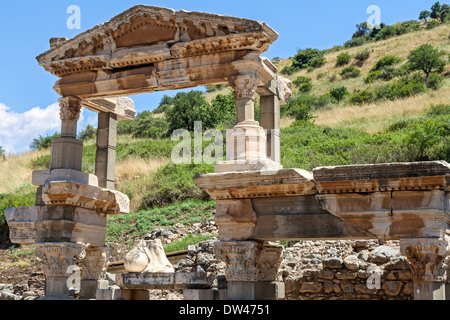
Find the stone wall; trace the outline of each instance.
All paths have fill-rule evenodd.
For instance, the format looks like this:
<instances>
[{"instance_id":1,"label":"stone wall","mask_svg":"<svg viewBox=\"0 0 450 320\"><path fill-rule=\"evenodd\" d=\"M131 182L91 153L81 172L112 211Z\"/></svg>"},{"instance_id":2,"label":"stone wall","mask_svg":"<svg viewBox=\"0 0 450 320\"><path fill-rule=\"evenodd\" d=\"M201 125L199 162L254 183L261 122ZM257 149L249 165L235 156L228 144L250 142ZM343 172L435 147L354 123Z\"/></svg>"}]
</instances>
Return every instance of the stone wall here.
<instances>
[{"instance_id":1,"label":"stone wall","mask_svg":"<svg viewBox=\"0 0 450 320\"><path fill-rule=\"evenodd\" d=\"M286 287L286 297L290 300L387 300L395 299L408 300L413 299L413 285L409 268L410 264L406 257L401 256L397 248L399 243L392 242L387 245L380 245L377 240L372 241L305 241L296 243L293 247L286 249L281 271Z\"/></svg>"},{"instance_id":2,"label":"stone wall","mask_svg":"<svg viewBox=\"0 0 450 320\"><path fill-rule=\"evenodd\" d=\"M406 257L400 255L397 242L382 244L377 240L354 241L346 240L337 241L300 241L285 249L283 261L280 270L281 275L286 287L286 299L291 300L413 300L413 285L409 269L410 264ZM225 264L214 257L213 249L214 242L218 240L214 238L208 241L189 247L188 257L174 266L177 272L211 272L219 276L219 282L223 281L224 277ZM217 287L222 287L224 283L216 283Z\"/></svg>"}]
</instances>

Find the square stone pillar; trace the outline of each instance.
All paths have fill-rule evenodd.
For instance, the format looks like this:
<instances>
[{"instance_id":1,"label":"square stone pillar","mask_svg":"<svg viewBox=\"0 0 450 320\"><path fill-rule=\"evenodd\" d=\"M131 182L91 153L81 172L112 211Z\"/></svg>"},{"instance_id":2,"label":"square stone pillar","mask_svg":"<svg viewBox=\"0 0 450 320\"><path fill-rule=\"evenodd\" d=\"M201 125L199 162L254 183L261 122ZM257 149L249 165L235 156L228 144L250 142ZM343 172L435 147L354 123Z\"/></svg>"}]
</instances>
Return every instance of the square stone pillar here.
<instances>
[{"instance_id":1,"label":"square stone pillar","mask_svg":"<svg viewBox=\"0 0 450 320\"><path fill-rule=\"evenodd\" d=\"M281 163L280 136L280 99L275 95L266 95L260 97L260 122L261 126L267 133L267 157L273 161L277 163Z\"/></svg>"},{"instance_id":2,"label":"square stone pillar","mask_svg":"<svg viewBox=\"0 0 450 320\"><path fill-rule=\"evenodd\" d=\"M222 241L217 243L214 249L216 257L226 263L226 277L228 284L228 300L276 300L284 298L284 290L278 290L278 288L283 288L278 281L278 270L282 260L283 246L264 246L263 243L251 241Z\"/></svg>"},{"instance_id":3,"label":"square stone pillar","mask_svg":"<svg viewBox=\"0 0 450 320\"><path fill-rule=\"evenodd\" d=\"M113 190L115 187L115 166L116 156L117 134L117 115L110 113L99 113L98 120L97 145L95 173L99 181L99 187Z\"/></svg>"},{"instance_id":4,"label":"square stone pillar","mask_svg":"<svg viewBox=\"0 0 450 320\"><path fill-rule=\"evenodd\" d=\"M59 169L71 169L81 171L82 165L83 142L76 139L77 133L77 123L79 119L81 111L81 99L77 97L64 97L59 99L60 105L60 116L62 124L61 127L61 138L53 140L51 154L51 161L50 170Z\"/></svg>"},{"instance_id":5,"label":"square stone pillar","mask_svg":"<svg viewBox=\"0 0 450 320\"><path fill-rule=\"evenodd\" d=\"M400 248L402 253L408 258L411 263L411 271L414 288L414 300L446 300L445 292L446 272L447 266L444 262L449 253L448 248L448 243L447 239L431 238L410 238L410 239L400 239Z\"/></svg>"},{"instance_id":6,"label":"square stone pillar","mask_svg":"<svg viewBox=\"0 0 450 320\"><path fill-rule=\"evenodd\" d=\"M229 79L230 86L235 90L237 121L237 125L232 129L227 131L227 161L216 162L216 173L239 171L270 170L277 170L282 168L280 164L272 160L267 157L267 139L266 132L254 118L254 104L256 96L256 91L259 81L256 75L252 74L244 74Z\"/></svg>"}]
</instances>

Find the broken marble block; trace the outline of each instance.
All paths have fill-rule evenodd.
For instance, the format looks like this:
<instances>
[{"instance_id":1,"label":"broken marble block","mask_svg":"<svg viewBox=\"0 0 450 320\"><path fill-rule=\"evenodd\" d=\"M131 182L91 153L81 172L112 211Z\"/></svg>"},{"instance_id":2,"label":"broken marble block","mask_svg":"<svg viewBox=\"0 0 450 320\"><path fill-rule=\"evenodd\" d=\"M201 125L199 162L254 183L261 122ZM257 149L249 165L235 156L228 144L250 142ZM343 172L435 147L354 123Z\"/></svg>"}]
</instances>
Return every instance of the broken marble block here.
<instances>
[{"instance_id":1,"label":"broken marble block","mask_svg":"<svg viewBox=\"0 0 450 320\"><path fill-rule=\"evenodd\" d=\"M167 258L164 251L161 240L157 239L158 240L142 240L137 242L135 246L125 257L124 262L124 266L127 272L134 273L175 273L174 268Z\"/></svg>"}]
</instances>

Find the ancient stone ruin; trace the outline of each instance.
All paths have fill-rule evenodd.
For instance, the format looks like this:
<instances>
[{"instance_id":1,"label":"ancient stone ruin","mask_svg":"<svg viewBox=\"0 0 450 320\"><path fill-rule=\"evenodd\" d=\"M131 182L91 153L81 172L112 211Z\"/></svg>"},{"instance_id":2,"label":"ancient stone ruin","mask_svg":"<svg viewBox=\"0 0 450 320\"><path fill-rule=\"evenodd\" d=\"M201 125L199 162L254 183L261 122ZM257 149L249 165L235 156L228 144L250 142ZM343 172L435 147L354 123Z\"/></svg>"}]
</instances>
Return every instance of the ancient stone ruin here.
<instances>
[{"instance_id":1,"label":"ancient stone ruin","mask_svg":"<svg viewBox=\"0 0 450 320\"><path fill-rule=\"evenodd\" d=\"M226 295L212 296L207 294L213 280L205 274L164 272L154 273L149 261L150 254L130 256L129 270L135 272L119 275L119 281L128 299L133 299L149 288L181 288L189 290L188 297L239 299L282 299L291 282L280 276L285 249L275 241L377 239L399 241L401 253L408 258L413 287L407 293L417 299L445 300L446 267L448 252L450 165L444 162L405 163L318 168L311 173L300 169L283 169L280 163L280 104L286 103L291 94L289 81L277 75L275 66L266 58L260 57L278 37L277 33L264 23L250 20L197 12L178 11L141 5L132 8L109 21L70 39L51 39L51 49L37 58L40 65L59 78L54 88L61 97L61 138L53 142L50 169L33 173L33 184L39 188L35 207L10 209L6 214L11 232L11 240L17 243L36 244L36 254L45 261L46 299L68 299L67 269L74 264L80 267L82 276L80 297L87 299L98 297L114 299L103 279L109 259L109 251L105 244L106 215L129 213L128 197L114 190L116 122L133 120L135 113L132 100L124 96L142 93L227 83L234 89L236 98L237 124L227 135L227 160L216 164L216 173L194 177L195 183L217 201L216 223L219 228L219 239L214 248L214 255L224 262L227 285ZM83 142L76 139L77 124L82 106L99 113L96 168L95 176L81 172ZM358 277L354 259L328 261L320 273L322 281L318 286L308 279L298 284L304 292L329 294L338 280L353 280ZM254 104L257 93L261 99L261 122L254 120ZM367 289L355 282L354 288L362 292ZM398 267L393 276L398 277L402 268ZM151 244L141 243L143 252ZM335 271L345 265L348 271Z\"/></svg>"}]
</instances>

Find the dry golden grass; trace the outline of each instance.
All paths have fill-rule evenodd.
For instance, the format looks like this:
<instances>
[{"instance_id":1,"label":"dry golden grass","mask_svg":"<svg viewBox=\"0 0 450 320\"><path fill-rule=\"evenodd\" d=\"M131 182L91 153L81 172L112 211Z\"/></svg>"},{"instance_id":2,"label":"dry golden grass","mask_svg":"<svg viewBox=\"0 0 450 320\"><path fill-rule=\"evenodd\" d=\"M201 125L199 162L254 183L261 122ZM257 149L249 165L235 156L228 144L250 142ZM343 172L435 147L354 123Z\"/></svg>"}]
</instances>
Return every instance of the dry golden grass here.
<instances>
[{"instance_id":1,"label":"dry golden grass","mask_svg":"<svg viewBox=\"0 0 450 320\"><path fill-rule=\"evenodd\" d=\"M12 155L8 156L5 160L0 160L0 193L6 193L15 192L19 188L25 187L27 190L25 191L34 191L35 188L31 185L32 174L33 170L30 165L31 161L43 155L51 153L49 151L35 151L19 155Z\"/></svg>"},{"instance_id":2,"label":"dry golden grass","mask_svg":"<svg viewBox=\"0 0 450 320\"><path fill-rule=\"evenodd\" d=\"M390 123L401 118L407 118L416 116L422 113L432 105L443 104L448 104L450 101L450 79L446 79L445 84L439 90L433 91L431 90L424 94L419 95L403 99L368 104L363 106L355 106L351 105L343 107L340 107L329 110L323 110L313 113L317 116L315 123L321 125L326 125L334 127L339 126L361 130L371 133L377 132L383 129Z\"/></svg>"},{"instance_id":3,"label":"dry golden grass","mask_svg":"<svg viewBox=\"0 0 450 320\"><path fill-rule=\"evenodd\" d=\"M144 198L148 194L147 186L151 185L154 174L158 168L169 163L171 159L127 159L116 164L116 189L130 196L130 207L131 211L139 210L140 207Z\"/></svg>"},{"instance_id":4,"label":"dry golden grass","mask_svg":"<svg viewBox=\"0 0 450 320\"><path fill-rule=\"evenodd\" d=\"M169 163L171 159L141 159L138 158L134 159L127 159L123 161L116 164L116 177L119 181L126 180L130 180L140 176L145 175L150 172L155 171L160 167Z\"/></svg>"}]
</instances>

